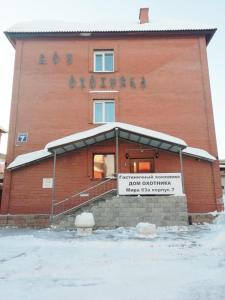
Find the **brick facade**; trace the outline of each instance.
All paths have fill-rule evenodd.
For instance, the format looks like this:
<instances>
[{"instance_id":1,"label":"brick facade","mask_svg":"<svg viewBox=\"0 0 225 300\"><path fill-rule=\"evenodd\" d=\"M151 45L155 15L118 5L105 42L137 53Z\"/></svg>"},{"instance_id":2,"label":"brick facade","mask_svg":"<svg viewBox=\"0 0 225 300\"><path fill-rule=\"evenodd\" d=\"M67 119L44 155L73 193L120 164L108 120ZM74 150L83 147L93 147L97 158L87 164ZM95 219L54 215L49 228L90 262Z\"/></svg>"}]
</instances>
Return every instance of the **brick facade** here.
<instances>
[{"instance_id":1,"label":"brick facade","mask_svg":"<svg viewBox=\"0 0 225 300\"><path fill-rule=\"evenodd\" d=\"M133 124L166 133L185 140L188 145L206 150L217 158L217 151L207 61L205 34L170 36L165 33L164 36L149 36L135 35L125 38L119 35L110 38L106 35L98 38L90 37L68 38L58 37L54 38L16 39L16 53L7 160L8 165L17 155L41 149L50 141L94 127L93 120L93 99L114 99L116 108L116 121ZM6 171L1 214L49 214L51 205L51 189L42 189L42 178L52 177L52 158L14 171ZM211 163L184 156L184 175L188 212L207 212L221 209L221 191L218 161ZM57 158L56 185L56 199L59 200L76 191L80 191L87 186L95 182L92 177L92 153L115 153L115 141L108 141L84 149L66 154ZM115 71L111 73L93 73L93 53L94 49L113 49L115 58ZM180 172L179 156L160 150L159 157L155 159L155 172ZM120 172L129 172L125 155L129 148L140 149L140 145L120 140ZM19 132L28 132L28 142L19 144L15 142ZM73 53L73 62L69 65L65 59L68 53ZM121 87L118 80L123 75L126 79L126 87ZM91 88L89 82L92 75L96 81L96 88ZM112 88L109 84L111 78L116 79L116 85ZM40 64L39 60L42 53L47 63ZM137 150L138 157L151 154ZM101 77L105 77L106 87L101 87ZM85 79L85 87L80 87L80 77ZM146 87L141 86L141 77L146 79ZM72 75L75 81L72 89L69 83ZM130 85L131 78L135 79L136 87ZM57 53L57 64L53 61Z\"/></svg>"}]
</instances>

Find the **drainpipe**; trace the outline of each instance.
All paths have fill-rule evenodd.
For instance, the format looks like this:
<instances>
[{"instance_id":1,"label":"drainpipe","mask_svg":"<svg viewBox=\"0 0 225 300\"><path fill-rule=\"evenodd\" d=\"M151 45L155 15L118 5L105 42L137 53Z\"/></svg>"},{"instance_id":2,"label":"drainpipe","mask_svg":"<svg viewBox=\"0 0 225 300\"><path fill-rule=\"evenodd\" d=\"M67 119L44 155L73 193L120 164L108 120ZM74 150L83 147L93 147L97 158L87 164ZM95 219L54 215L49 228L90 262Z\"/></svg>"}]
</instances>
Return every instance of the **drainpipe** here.
<instances>
[{"instance_id":1,"label":"drainpipe","mask_svg":"<svg viewBox=\"0 0 225 300\"><path fill-rule=\"evenodd\" d=\"M52 192L51 207L50 222L52 222L54 213L54 207L55 197L55 193L56 177L56 150L54 150L53 163L53 175L52 188Z\"/></svg>"},{"instance_id":2,"label":"drainpipe","mask_svg":"<svg viewBox=\"0 0 225 300\"><path fill-rule=\"evenodd\" d=\"M185 194L184 179L183 163L182 151L181 148L179 152L180 160L180 166L181 174L182 184L182 188L183 194Z\"/></svg>"},{"instance_id":3,"label":"drainpipe","mask_svg":"<svg viewBox=\"0 0 225 300\"><path fill-rule=\"evenodd\" d=\"M116 169L117 185L117 196L118 194L118 181L119 165L119 142L118 137L119 129L117 128L115 128L116 145Z\"/></svg>"}]
</instances>

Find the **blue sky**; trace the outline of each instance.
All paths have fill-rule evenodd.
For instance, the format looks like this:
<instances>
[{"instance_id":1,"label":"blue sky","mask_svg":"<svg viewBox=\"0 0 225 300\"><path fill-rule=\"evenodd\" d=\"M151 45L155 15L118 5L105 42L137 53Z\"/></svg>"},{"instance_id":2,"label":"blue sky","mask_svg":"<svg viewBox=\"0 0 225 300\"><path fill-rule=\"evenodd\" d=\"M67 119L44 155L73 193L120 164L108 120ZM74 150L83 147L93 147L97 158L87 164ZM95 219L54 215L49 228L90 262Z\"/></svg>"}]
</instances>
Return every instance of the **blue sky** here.
<instances>
[{"instance_id":1,"label":"blue sky","mask_svg":"<svg viewBox=\"0 0 225 300\"><path fill-rule=\"evenodd\" d=\"M208 47L208 56L212 96L218 148L220 158L225 158L225 99L224 101L225 70L225 0L168 0L170 1L162 0L115 0L111 1L99 0L41 0L37 1L23 0L0 0L0 58L0 124L8 128L12 86L14 55L14 49L5 37L3 31L15 23L24 21L45 19L62 20L81 22L107 21L111 20L115 22L130 21L138 21L139 7L149 7L151 21L164 20L179 20L189 22L214 25L219 28ZM6 139L3 139L3 144L0 149L1 153L6 151Z\"/></svg>"}]
</instances>

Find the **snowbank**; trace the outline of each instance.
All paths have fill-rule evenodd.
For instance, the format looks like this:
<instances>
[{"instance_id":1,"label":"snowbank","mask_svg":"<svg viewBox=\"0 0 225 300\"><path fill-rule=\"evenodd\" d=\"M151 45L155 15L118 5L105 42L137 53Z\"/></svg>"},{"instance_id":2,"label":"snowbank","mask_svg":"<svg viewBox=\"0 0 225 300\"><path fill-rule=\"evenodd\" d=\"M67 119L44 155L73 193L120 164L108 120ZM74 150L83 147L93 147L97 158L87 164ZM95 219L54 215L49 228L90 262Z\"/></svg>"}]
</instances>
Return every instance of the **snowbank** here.
<instances>
[{"instance_id":1,"label":"snowbank","mask_svg":"<svg viewBox=\"0 0 225 300\"><path fill-rule=\"evenodd\" d=\"M75 226L77 227L86 228L90 228L90 227L92 228L95 224L94 217L92 213L83 212L82 214L76 216L75 222Z\"/></svg>"},{"instance_id":2,"label":"snowbank","mask_svg":"<svg viewBox=\"0 0 225 300\"><path fill-rule=\"evenodd\" d=\"M155 237L156 235L156 225L154 224L147 223L141 222L137 224L136 227L137 236L142 237Z\"/></svg>"}]
</instances>

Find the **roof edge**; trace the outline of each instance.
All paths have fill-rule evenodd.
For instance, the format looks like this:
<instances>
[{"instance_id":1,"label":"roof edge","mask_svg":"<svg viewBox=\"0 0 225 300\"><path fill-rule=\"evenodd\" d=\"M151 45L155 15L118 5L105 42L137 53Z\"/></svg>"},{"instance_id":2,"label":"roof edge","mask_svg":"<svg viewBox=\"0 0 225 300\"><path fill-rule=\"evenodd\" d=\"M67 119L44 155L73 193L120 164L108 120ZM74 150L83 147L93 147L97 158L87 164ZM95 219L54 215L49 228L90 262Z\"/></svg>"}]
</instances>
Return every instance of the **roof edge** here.
<instances>
[{"instance_id":1,"label":"roof edge","mask_svg":"<svg viewBox=\"0 0 225 300\"><path fill-rule=\"evenodd\" d=\"M182 151L183 154L188 156L196 158L202 160L200 159L205 160L211 162L218 160L215 158L217 157L212 156L210 153L203 149L191 147L188 147L183 150Z\"/></svg>"},{"instance_id":2,"label":"roof edge","mask_svg":"<svg viewBox=\"0 0 225 300\"><path fill-rule=\"evenodd\" d=\"M145 31L147 30L139 31L122 31L124 30L118 31L92 31L94 32L86 31L57 31L51 32L53 31L39 32L16 32L4 31L5 36L15 48L17 38L18 39L28 39L49 38L53 38L57 37L62 38L70 38L75 37L81 39L85 39L89 38L91 39L96 38L100 38L122 36L120 37L126 36L130 37L139 36L143 37L156 36L171 36L169 37L176 36L191 36L196 35L200 36L204 35L206 40L206 45L208 45L218 28L213 28L211 29L180 29L172 30L174 29L163 30Z\"/></svg>"}]
</instances>

